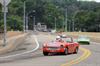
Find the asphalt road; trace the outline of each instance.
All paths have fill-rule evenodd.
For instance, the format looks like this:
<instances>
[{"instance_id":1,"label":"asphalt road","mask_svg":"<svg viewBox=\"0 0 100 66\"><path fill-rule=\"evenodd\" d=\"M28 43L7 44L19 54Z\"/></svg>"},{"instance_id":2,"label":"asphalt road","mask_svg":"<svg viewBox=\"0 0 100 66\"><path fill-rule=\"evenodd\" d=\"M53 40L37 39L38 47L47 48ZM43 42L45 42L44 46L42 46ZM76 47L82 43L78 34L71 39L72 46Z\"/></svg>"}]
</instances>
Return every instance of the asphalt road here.
<instances>
[{"instance_id":1,"label":"asphalt road","mask_svg":"<svg viewBox=\"0 0 100 66\"><path fill-rule=\"evenodd\" d=\"M38 34L40 35L36 35L39 43L40 44L40 48L35 52L30 53L14 57L7 58L3 59L0 59L0 66L61 66L63 64L67 63L72 60L76 59L82 55L83 53L80 49L78 54L63 55L57 55L43 56L42 51L41 49L44 42L46 41L50 41L54 39L54 36L52 35L46 35ZM74 65L75 66L100 66L100 56L99 58L100 54L100 49L98 44L91 43L91 45L81 46L88 49L92 52L92 55L85 60L78 64Z\"/></svg>"},{"instance_id":2,"label":"asphalt road","mask_svg":"<svg viewBox=\"0 0 100 66\"><path fill-rule=\"evenodd\" d=\"M96 44L97 43L91 43L91 45L87 46L83 46L83 47L88 49L92 52L91 56L82 62L78 64L74 65L75 66L100 66L100 43Z\"/></svg>"}]
</instances>

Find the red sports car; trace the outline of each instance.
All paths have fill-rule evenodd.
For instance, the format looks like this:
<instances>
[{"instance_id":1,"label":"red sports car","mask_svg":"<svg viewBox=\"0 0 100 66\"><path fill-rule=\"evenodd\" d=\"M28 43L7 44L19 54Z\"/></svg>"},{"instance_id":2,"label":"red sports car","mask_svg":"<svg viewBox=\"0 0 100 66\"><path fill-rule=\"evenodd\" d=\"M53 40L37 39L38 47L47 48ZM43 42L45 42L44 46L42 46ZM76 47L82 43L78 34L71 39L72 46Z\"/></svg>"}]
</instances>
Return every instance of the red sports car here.
<instances>
[{"instance_id":1,"label":"red sports car","mask_svg":"<svg viewBox=\"0 0 100 66\"><path fill-rule=\"evenodd\" d=\"M58 41L56 40L48 43L44 43L43 48L43 52L44 56L46 56L50 53L59 53L67 55L69 53L77 53L79 48L79 44L73 41L74 40L70 37L65 37L67 38L62 38L62 40Z\"/></svg>"}]
</instances>

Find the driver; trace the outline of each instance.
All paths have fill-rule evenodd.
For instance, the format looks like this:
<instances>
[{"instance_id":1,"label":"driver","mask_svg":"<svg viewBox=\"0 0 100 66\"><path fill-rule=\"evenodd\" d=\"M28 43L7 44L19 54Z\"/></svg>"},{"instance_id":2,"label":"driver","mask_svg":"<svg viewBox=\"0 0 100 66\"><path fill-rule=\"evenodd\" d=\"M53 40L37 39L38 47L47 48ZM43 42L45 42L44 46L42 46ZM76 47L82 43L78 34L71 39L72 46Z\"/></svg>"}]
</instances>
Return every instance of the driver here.
<instances>
[{"instance_id":1,"label":"driver","mask_svg":"<svg viewBox=\"0 0 100 66\"><path fill-rule=\"evenodd\" d=\"M61 42L63 41L61 37L59 36L57 36L56 39L56 41Z\"/></svg>"}]
</instances>

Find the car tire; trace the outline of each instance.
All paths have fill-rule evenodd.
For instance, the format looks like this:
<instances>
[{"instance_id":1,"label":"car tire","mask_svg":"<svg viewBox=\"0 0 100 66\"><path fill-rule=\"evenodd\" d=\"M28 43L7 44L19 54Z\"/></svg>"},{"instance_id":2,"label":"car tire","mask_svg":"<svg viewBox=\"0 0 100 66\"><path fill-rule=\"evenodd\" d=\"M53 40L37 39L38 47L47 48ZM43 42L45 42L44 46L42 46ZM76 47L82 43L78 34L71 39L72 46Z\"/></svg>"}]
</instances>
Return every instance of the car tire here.
<instances>
[{"instance_id":1,"label":"car tire","mask_svg":"<svg viewBox=\"0 0 100 66\"><path fill-rule=\"evenodd\" d=\"M74 54L77 54L78 52L78 46L75 50Z\"/></svg>"},{"instance_id":2,"label":"car tire","mask_svg":"<svg viewBox=\"0 0 100 66\"><path fill-rule=\"evenodd\" d=\"M67 55L68 53L68 48L65 48L64 55Z\"/></svg>"},{"instance_id":3,"label":"car tire","mask_svg":"<svg viewBox=\"0 0 100 66\"><path fill-rule=\"evenodd\" d=\"M43 52L44 57L45 56L48 56L48 52Z\"/></svg>"},{"instance_id":4,"label":"car tire","mask_svg":"<svg viewBox=\"0 0 100 66\"><path fill-rule=\"evenodd\" d=\"M90 42L88 42L88 45L90 45Z\"/></svg>"}]
</instances>

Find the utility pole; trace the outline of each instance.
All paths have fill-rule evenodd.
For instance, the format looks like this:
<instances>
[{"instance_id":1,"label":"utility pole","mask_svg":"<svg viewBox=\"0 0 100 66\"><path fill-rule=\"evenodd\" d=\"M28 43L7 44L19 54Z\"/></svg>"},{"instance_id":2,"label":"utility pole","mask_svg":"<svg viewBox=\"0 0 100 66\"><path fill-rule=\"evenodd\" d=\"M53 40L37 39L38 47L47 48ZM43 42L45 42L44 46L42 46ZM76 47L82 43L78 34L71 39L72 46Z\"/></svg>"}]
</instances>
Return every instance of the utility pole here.
<instances>
[{"instance_id":1,"label":"utility pole","mask_svg":"<svg viewBox=\"0 0 100 66\"><path fill-rule=\"evenodd\" d=\"M6 22L6 18L8 10L8 6L7 8L8 4L12 1L10 0L0 0L0 2L2 5L2 11L4 14L4 47L7 43L7 34L6 36L7 30L7 28L6 25L7 27Z\"/></svg>"},{"instance_id":2,"label":"utility pole","mask_svg":"<svg viewBox=\"0 0 100 66\"><path fill-rule=\"evenodd\" d=\"M72 21L72 30L74 33L75 29L75 17L78 12L77 10L73 16Z\"/></svg>"},{"instance_id":3,"label":"utility pole","mask_svg":"<svg viewBox=\"0 0 100 66\"><path fill-rule=\"evenodd\" d=\"M73 31L74 33L75 26L74 17L73 19L73 25L72 23L73 27Z\"/></svg>"},{"instance_id":4,"label":"utility pole","mask_svg":"<svg viewBox=\"0 0 100 66\"><path fill-rule=\"evenodd\" d=\"M64 32L64 20L63 22L63 25L62 28Z\"/></svg>"},{"instance_id":5,"label":"utility pole","mask_svg":"<svg viewBox=\"0 0 100 66\"><path fill-rule=\"evenodd\" d=\"M57 30L57 25L56 20L57 22L56 16L55 19L55 30Z\"/></svg>"},{"instance_id":6,"label":"utility pole","mask_svg":"<svg viewBox=\"0 0 100 66\"><path fill-rule=\"evenodd\" d=\"M24 0L24 11L23 22L23 30L25 33L25 28L26 16L26 2Z\"/></svg>"},{"instance_id":7,"label":"utility pole","mask_svg":"<svg viewBox=\"0 0 100 66\"><path fill-rule=\"evenodd\" d=\"M72 19L73 24L72 22L73 29L73 33L75 30L75 18L77 14L79 11L76 11L72 18Z\"/></svg>"},{"instance_id":8,"label":"utility pole","mask_svg":"<svg viewBox=\"0 0 100 66\"><path fill-rule=\"evenodd\" d=\"M28 13L26 16L26 31L28 31Z\"/></svg>"},{"instance_id":9,"label":"utility pole","mask_svg":"<svg viewBox=\"0 0 100 66\"><path fill-rule=\"evenodd\" d=\"M33 16L33 24L34 32L36 30L35 27L35 16Z\"/></svg>"},{"instance_id":10,"label":"utility pole","mask_svg":"<svg viewBox=\"0 0 100 66\"><path fill-rule=\"evenodd\" d=\"M65 10L66 14L65 14L66 16L65 19L66 17L65 22L65 32L67 32L67 24L68 26L67 17L67 6L66 8L66 12Z\"/></svg>"},{"instance_id":11,"label":"utility pole","mask_svg":"<svg viewBox=\"0 0 100 66\"><path fill-rule=\"evenodd\" d=\"M6 33L7 33L6 20L6 14L7 14L6 10L6 6L5 3L6 5L5 1L6 0L3 1L4 5L4 45L6 45L8 43L6 42L7 38L6 40L7 36Z\"/></svg>"},{"instance_id":12,"label":"utility pole","mask_svg":"<svg viewBox=\"0 0 100 66\"><path fill-rule=\"evenodd\" d=\"M70 21L69 24L69 33L71 30L71 25L70 27L71 23Z\"/></svg>"},{"instance_id":13,"label":"utility pole","mask_svg":"<svg viewBox=\"0 0 100 66\"><path fill-rule=\"evenodd\" d=\"M33 27L34 31L36 31L35 26L36 19L35 18L35 10L33 10L34 15L33 16Z\"/></svg>"}]
</instances>

